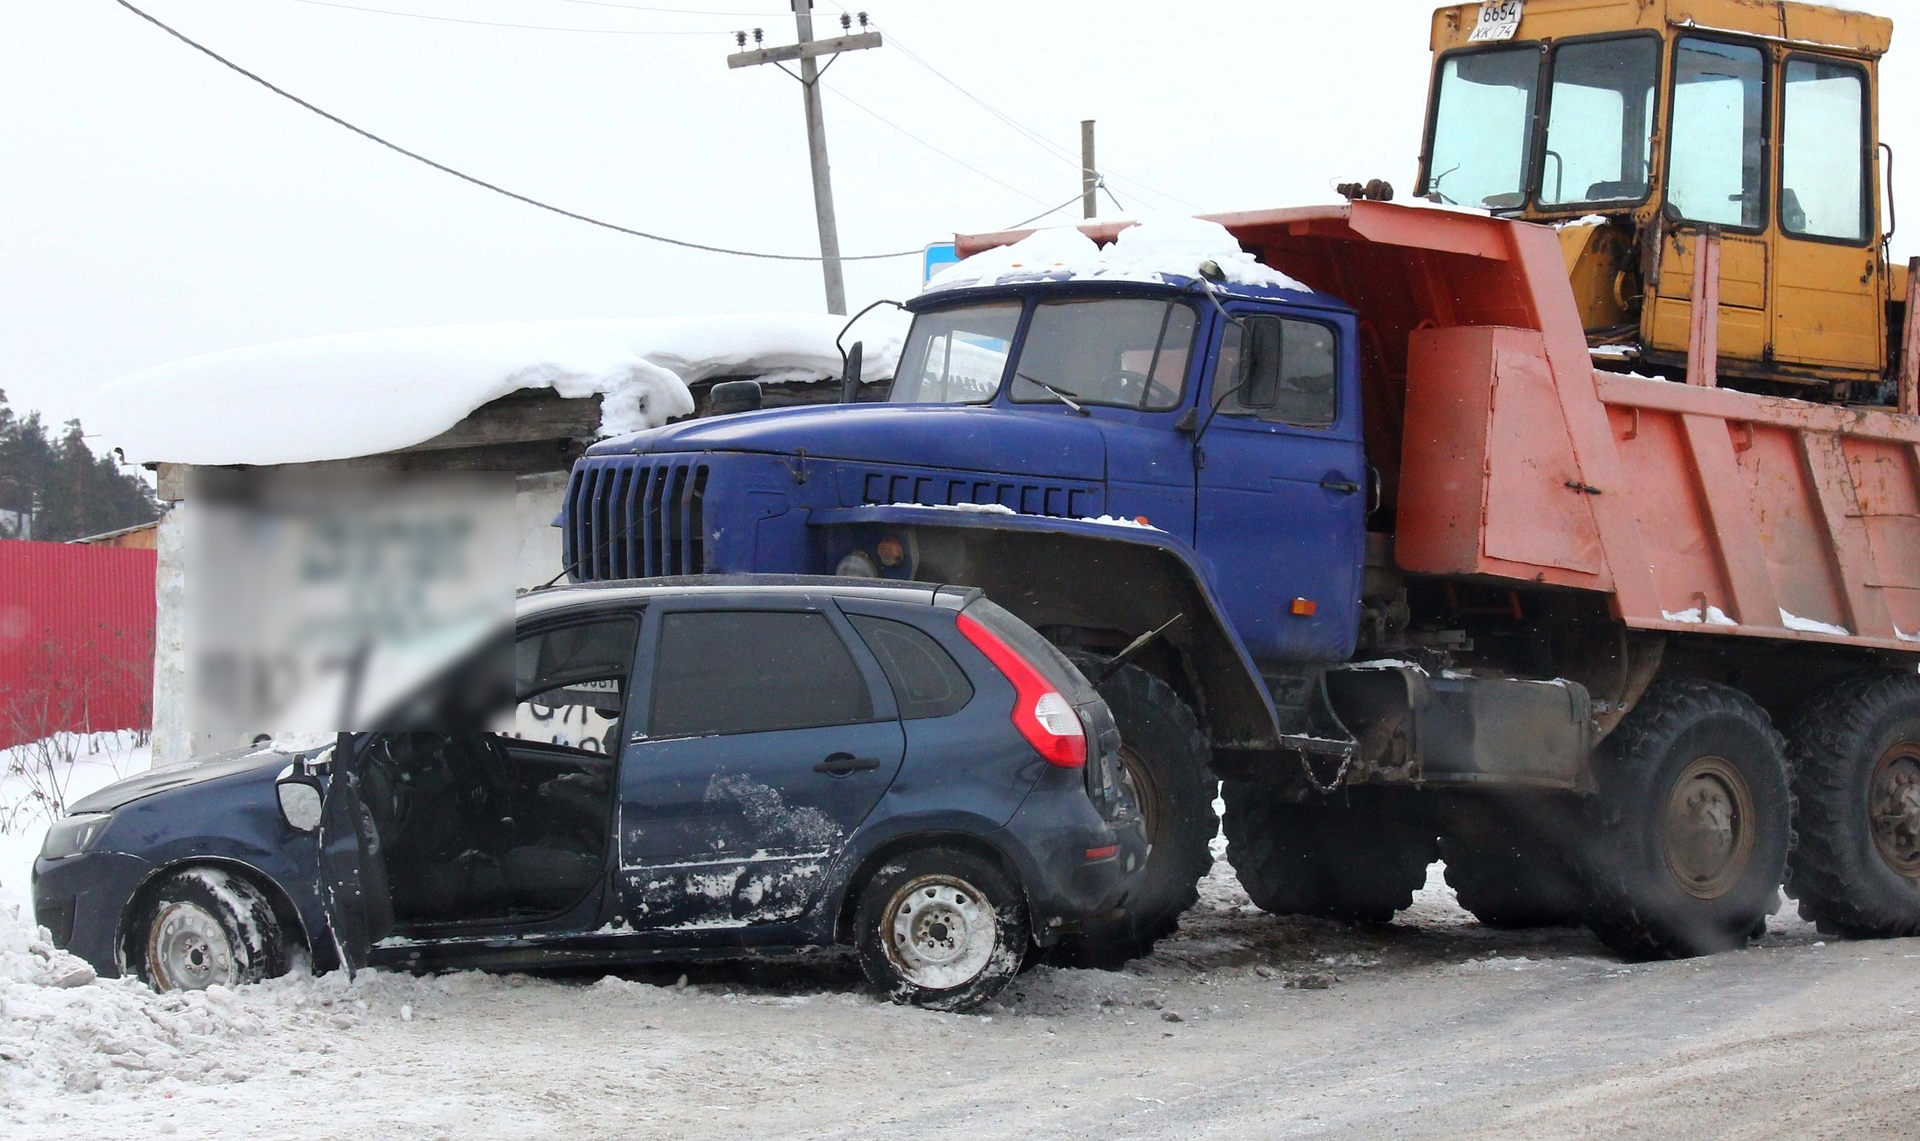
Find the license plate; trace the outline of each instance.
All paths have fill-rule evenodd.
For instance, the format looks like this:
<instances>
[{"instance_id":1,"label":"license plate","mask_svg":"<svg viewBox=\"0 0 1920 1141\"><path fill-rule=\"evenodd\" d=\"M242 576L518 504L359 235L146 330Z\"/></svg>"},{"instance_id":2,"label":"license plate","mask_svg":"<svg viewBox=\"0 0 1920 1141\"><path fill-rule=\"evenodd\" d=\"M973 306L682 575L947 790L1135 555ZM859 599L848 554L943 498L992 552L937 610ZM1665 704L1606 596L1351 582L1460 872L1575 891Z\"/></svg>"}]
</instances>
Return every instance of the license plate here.
<instances>
[{"instance_id":1,"label":"license plate","mask_svg":"<svg viewBox=\"0 0 1920 1141\"><path fill-rule=\"evenodd\" d=\"M1510 40L1515 36L1522 16L1524 0L1487 0L1481 4L1476 25L1469 38L1469 42L1493 42Z\"/></svg>"}]
</instances>

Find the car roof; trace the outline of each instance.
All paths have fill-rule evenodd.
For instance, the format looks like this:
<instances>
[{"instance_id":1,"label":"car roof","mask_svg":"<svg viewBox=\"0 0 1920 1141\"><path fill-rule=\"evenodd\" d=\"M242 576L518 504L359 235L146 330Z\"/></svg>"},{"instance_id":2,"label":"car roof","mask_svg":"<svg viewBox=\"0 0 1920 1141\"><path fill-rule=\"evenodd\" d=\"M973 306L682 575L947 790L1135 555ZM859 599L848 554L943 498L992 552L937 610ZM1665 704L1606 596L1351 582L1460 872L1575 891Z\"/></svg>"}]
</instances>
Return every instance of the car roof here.
<instances>
[{"instance_id":1,"label":"car roof","mask_svg":"<svg viewBox=\"0 0 1920 1141\"><path fill-rule=\"evenodd\" d=\"M521 619L563 610L648 602L668 598L744 595L766 600L813 600L823 597L916 604L958 612L982 594L976 587L869 578L759 574L729 574L600 581L561 585L530 591L516 599L516 618Z\"/></svg>"}]
</instances>

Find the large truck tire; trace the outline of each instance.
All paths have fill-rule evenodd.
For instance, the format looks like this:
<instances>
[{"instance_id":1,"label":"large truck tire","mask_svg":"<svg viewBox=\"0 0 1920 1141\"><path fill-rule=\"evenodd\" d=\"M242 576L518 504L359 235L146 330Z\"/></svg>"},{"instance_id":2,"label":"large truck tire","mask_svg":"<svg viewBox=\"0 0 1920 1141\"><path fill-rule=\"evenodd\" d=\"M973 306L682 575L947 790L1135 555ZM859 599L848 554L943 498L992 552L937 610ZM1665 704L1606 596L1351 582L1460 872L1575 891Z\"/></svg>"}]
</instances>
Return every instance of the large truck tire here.
<instances>
[{"instance_id":1,"label":"large truck tire","mask_svg":"<svg viewBox=\"0 0 1920 1141\"><path fill-rule=\"evenodd\" d=\"M1210 751L1193 712L1166 682L1138 667L1125 664L1097 687L1113 713L1121 738L1121 768L1142 809L1151 846L1142 883L1128 903L1124 920L1092 924L1080 933L1063 937L1050 958L1060 965L1113 969L1148 953L1158 939L1176 930L1181 916L1198 900L1197 883L1214 864L1210 844L1220 825L1213 804L1218 784L1210 769ZM1108 668L1101 659L1074 653L1075 663L1092 679Z\"/></svg>"},{"instance_id":2,"label":"large truck tire","mask_svg":"<svg viewBox=\"0 0 1920 1141\"><path fill-rule=\"evenodd\" d=\"M1291 802L1277 786L1230 780L1224 786L1227 857L1252 901L1268 913L1383 923L1412 903L1413 894L1425 883L1428 867L1439 854L1435 830L1417 806L1379 790L1359 789L1303 803Z\"/></svg>"},{"instance_id":3,"label":"large truck tire","mask_svg":"<svg viewBox=\"0 0 1920 1141\"><path fill-rule=\"evenodd\" d=\"M1920 675L1876 674L1847 678L1814 700L1789 734L1789 758L1793 766L1798 844L1789 861L1788 892L1797 899L1801 915L1829 932L1859 938L1920 936Z\"/></svg>"},{"instance_id":4,"label":"large truck tire","mask_svg":"<svg viewBox=\"0 0 1920 1141\"><path fill-rule=\"evenodd\" d=\"M1505 827L1491 834L1468 838L1442 836L1439 853L1446 866L1445 875L1461 906L1488 928L1513 930L1552 926L1572 926L1581 923L1580 891L1571 868L1549 844Z\"/></svg>"},{"instance_id":5,"label":"large truck tire","mask_svg":"<svg viewBox=\"0 0 1920 1141\"><path fill-rule=\"evenodd\" d=\"M1791 841L1791 801L1783 740L1764 711L1745 695L1727 686L1691 679L1657 681L1599 750L1595 765L1597 782L1580 860L1586 924L1611 948L1628 959L1681 958L1739 948L1776 908Z\"/></svg>"}]
</instances>

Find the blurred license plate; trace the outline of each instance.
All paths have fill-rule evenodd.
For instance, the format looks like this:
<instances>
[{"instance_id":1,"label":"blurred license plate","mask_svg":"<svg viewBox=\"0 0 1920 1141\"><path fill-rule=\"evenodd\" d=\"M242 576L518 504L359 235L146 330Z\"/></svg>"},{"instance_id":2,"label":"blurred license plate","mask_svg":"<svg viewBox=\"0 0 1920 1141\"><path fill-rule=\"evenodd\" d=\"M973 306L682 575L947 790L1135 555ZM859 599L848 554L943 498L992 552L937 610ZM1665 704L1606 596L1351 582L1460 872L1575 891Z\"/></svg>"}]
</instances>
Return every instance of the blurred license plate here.
<instances>
[{"instance_id":1,"label":"blurred license plate","mask_svg":"<svg viewBox=\"0 0 1920 1141\"><path fill-rule=\"evenodd\" d=\"M1525 0L1486 0L1480 7L1477 23L1469 38L1471 42L1486 42L1510 40L1516 35Z\"/></svg>"}]
</instances>

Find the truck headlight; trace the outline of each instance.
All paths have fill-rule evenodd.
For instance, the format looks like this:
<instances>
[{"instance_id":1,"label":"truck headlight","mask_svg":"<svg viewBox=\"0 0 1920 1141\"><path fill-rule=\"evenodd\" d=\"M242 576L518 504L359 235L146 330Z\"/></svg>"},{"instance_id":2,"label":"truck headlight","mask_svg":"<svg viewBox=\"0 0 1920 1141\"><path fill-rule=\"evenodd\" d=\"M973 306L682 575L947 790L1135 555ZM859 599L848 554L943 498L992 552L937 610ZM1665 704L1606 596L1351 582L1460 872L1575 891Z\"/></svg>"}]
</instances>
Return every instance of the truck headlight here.
<instances>
[{"instance_id":1,"label":"truck headlight","mask_svg":"<svg viewBox=\"0 0 1920 1141\"><path fill-rule=\"evenodd\" d=\"M106 813L87 813L67 816L53 823L46 835L41 852L42 858L52 860L79 854L88 850L103 832L111 820L111 815Z\"/></svg>"},{"instance_id":2,"label":"truck headlight","mask_svg":"<svg viewBox=\"0 0 1920 1141\"><path fill-rule=\"evenodd\" d=\"M880 578L880 570L872 556L863 550L856 550L841 558L834 573L840 577L867 578Z\"/></svg>"}]
</instances>

